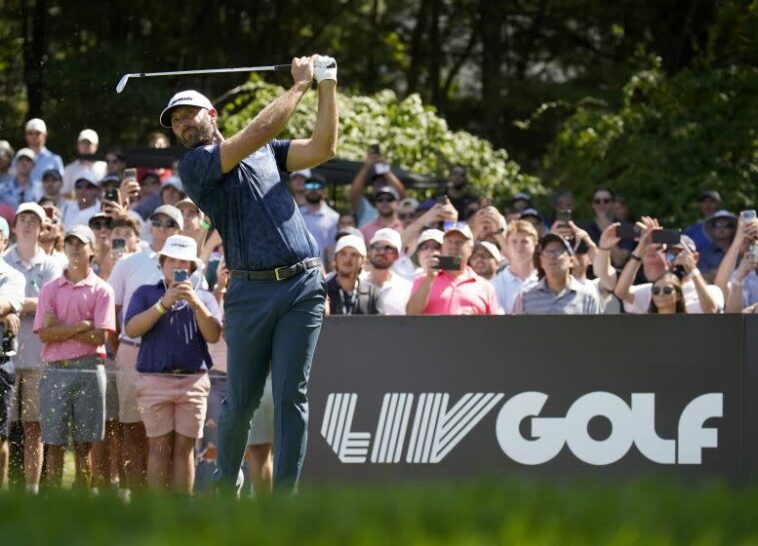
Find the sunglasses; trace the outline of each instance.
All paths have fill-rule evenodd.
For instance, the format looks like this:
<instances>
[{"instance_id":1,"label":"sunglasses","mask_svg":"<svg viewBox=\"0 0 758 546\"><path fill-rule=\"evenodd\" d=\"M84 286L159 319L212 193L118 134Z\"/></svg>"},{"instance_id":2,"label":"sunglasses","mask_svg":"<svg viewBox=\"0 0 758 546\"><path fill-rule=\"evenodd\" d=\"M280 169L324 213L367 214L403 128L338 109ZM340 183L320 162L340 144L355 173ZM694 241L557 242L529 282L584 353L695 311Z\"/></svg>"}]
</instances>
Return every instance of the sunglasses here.
<instances>
[{"instance_id":1,"label":"sunglasses","mask_svg":"<svg viewBox=\"0 0 758 546\"><path fill-rule=\"evenodd\" d=\"M89 182L84 180L80 180L75 183L75 189L84 189L90 187L96 187L95 185Z\"/></svg>"},{"instance_id":2,"label":"sunglasses","mask_svg":"<svg viewBox=\"0 0 758 546\"><path fill-rule=\"evenodd\" d=\"M396 249L392 246L378 243L374 243L369 247L373 250L379 252L387 252Z\"/></svg>"},{"instance_id":3,"label":"sunglasses","mask_svg":"<svg viewBox=\"0 0 758 546\"><path fill-rule=\"evenodd\" d=\"M390 203L395 201L394 197L389 196L387 197L378 197L374 199L375 204L376 203Z\"/></svg>"},{"instance_id":4,"label":"sunglasses","mask_svg":"<svg viewBox=\"0 0 758 546\"><path fill-rule=\"evenodd\" d=\"M112 229L112 222L108 221L94 221L90 223L90 229L95 230Z\"/></svg>"},{"instance_id":5,"label":"sunglasses","mask_svg":"<svg viewBox=\"0 0 758 546\"><path fill-rule=\"evenodd\" d=\"M594 204L608 204L612 202L612 199L610 198L595 198L593 201Z\"/></svg>"},{"instance_id":6,"label":"sunglasses","mask_svg":"<svg viewBox=\"0 0 758 546\"><path fill-rule=\"evenodd\" d=\"M721 221L723 222L715 222L714 224L714 228L717 229L728 229L733 228L733 226L730 222L726 221Z\"/></svg>"},{"instance_id":7,"label":"sunglasses","mask_svg":"<svg viewBox=\"0 0 758 546\"><path fill-rule=\"evenodd\" d=\"M152 227L159 228L166 228L171 229L178 228L178 224L173 220L167 220L163 221L158 219L154 219L151 223Z\"/></svg>"},{"instance_id":8,"label":"sunglasses","mask_svg":"<svg viewBox=\"0 0 758 546\"><path fill-rule=\"evenodd\" d=\"M563 255L568 253L566 249L545 249L547 250L543 250L539 253L543 256L546 256L559 257Z\"/></svg>"},{"instance_id":9,"label":"sunglasses","mask_svg":"<svg viewBox=\"0 0 758 546\"><path fill-rule=\"evenodd\" d=\"M434 242L424 242L418 246L418 250L420 251L435 250L441 250L441 246L443 246L438 243Z\"/></svg>"},{"instance_id":10,"label":"sunglasses","mask_svg":"<svg viewBox=\"0 0 758 546\"><path fill-rule=\"evenodd\" d=\"M307 190L319 190L324 189L322 185L318 183L305 183L304 185L304 189Z\"/></svg>"},{"instance_id":11,"label":"sunglasses","mask_svg":"<svg viewBox=\"0 0 758 546\"><path fill-rule=\"evenodd\" d=\"M675 289L673 286L667 285L667 286L660 287L662 286L656 286L652 287L652 294L655 295L660 295L662 294L669 295L673 293Z\"/></svg>"}]
</instances>

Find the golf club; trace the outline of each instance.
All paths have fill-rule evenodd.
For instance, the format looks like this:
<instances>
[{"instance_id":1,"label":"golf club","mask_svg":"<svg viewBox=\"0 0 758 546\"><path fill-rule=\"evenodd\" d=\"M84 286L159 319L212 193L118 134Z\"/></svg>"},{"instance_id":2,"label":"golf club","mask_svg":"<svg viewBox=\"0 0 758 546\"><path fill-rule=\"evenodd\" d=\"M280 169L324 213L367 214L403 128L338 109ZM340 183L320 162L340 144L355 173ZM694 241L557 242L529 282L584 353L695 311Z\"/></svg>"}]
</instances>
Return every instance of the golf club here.
<instances>
[{"instance_id":1,"label":"golf club","mask_svg":"<svg viewBox=\"0 0 758 546\"><path fill-rule=\"evenodd\" d=\"M250 67L225 68L217 69L208 69L175 71L144 73L134 73L124 74L119 81L116 88L116 93L121 93L126 86L127 82L130 78L157 77L164 76L192 75L203 74L225 73L246 72L266 72L279 71L288 72L291 68L291 64L280 64L277 65Z\"/></svg>"}]
</instances>

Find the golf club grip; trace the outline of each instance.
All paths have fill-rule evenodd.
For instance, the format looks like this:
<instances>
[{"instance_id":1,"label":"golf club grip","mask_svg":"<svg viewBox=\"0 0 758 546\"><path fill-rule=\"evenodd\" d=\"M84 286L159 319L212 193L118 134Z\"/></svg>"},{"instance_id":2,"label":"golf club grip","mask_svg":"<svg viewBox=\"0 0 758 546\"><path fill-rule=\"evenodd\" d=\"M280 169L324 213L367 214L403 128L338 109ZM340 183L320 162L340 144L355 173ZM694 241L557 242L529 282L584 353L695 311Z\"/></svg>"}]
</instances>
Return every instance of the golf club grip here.
<instances>
[{"instance_id":1,"label":"golf club grip","mask_svg":"<svg viewBox=\"0 0 758 546\"><path fill-rule=\"evenodd\" d=\"M273 66L276 73L289 73L291 69L292 64L278 64Z\"/></svg>"}]
</instances>

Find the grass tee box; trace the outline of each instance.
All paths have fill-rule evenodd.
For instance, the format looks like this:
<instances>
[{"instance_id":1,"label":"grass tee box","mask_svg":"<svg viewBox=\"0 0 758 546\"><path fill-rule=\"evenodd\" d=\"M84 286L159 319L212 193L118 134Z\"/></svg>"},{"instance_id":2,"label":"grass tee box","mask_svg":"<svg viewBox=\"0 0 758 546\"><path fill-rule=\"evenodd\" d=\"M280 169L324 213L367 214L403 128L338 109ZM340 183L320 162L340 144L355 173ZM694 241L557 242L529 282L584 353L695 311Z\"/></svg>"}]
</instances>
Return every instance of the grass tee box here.
<instances>
[{"instance_id":1,"label":"grass tee box","mask_svg":"<svg viewBox=\"0 0 758 546\"><path fill-rule=\"evenodd\" d=\"M718 484L685 489L675 485L646 483L608 486L572 484L472 482L389 488L312 488L294 497L237 501L215 498L136 497L129 506L110 496L91 497L69 493L38 498L10 494L0 495L0 535L3 545L78 545L139 546L236 544L411 545L445 544L592 545L758 544L758 518L753 517L758 500L758 489L732 489Z\"/></svg>"}]
</instances>

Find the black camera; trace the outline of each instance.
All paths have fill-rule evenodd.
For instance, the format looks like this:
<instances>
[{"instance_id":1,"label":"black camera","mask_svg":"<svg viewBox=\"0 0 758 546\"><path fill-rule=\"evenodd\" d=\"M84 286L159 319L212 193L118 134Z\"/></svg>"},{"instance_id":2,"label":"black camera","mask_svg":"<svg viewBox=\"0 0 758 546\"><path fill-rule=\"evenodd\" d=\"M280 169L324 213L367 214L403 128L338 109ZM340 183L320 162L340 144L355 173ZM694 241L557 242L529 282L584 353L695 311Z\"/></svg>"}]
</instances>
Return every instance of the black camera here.
<instances>
[{"instance_id":1,"label":"black camera","mask_svg":"<svg viewBox=\"0 0 758 546\"><path fill-rule=\"evenodd\" d=\"M5 330L7 331L3 331L2 337L2 341L0 344L0 357L11 357L16 355L18 350L18 340L16 336L13 332Z\"/></svg>"}]
</instances>

